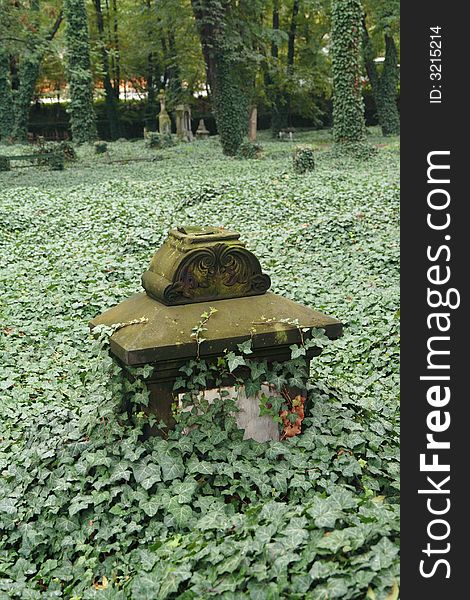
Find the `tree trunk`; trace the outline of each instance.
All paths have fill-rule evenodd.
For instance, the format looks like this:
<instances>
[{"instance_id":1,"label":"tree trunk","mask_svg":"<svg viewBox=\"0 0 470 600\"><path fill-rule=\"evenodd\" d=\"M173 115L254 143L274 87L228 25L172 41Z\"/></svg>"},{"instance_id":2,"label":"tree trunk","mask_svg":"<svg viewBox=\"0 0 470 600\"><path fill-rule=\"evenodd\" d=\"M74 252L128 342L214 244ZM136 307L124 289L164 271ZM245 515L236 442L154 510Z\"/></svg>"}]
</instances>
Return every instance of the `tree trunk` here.
<instances>
[{"instance_id":1,"label":"tree trunk","mask_svg":"<svg viewBox=\"0 0 470 600\"><path fill-rule=\"evenodd\" d=\"M291 82L290 80L292 77L294 69L296 33L297 29L297 22L300 0L294 0L291 19L288 40L287 69L287 81L290 88ZM286 95L286 119L289 125L291 124L291 95L289 90Z\"/></svg>"},{"instance_id":2,"label":"tree trunk","mask_svg":"<svg viewBox=\"0 0 470 600\"><path fill-rule=\"evenodd\" d=\"M278 73L273 79L270 75L269 82L271 87L274 88L272 96L271 132L273 138L277 138L281 129L287 127L287 114L285 107L286 100L285 95L279 87L280 86L279 77ZM273 30L278 31L280 27L279 4L279 0L274 0L273 7L272 26ZM279 50L277 42L273 40L271 47L271 55L275 62L277 62L279 57ZM275 70L279 71L279 66L277 65Z\"/></svg>"},{"instance_id":3,"label":"tree trunk","mask_svg":"<svg viewBox=\"0 0 470 600\"><path fill-rule=\"evenodd\" d=\"M27 138L30 108L33 100L40 69L40 65L44 54L44 42L51 42L59 28L64 14L60 11L50 31L44 39L39 39L36 32L32 32L28 34L27 45L27 52L21 59L19 71L19 84L15 99L15 104L14 109L15 115L12 137L18 141L25 141ZM32 22L36 31L39 29L39 11L40 9L39 0L32 0L31 5Z\"/></svg>"},{"instance_id":4,"label":"tree trunk","mask_svg":"<svg viewBox=\"0 0 470 600\"><path fill-rule=\"evenodd\" d=\"M10 80L10 62L8 54L4 49L0 47L0 140L8 139L12 135L13 121L13 109L12 92Z\"/></svg>"},{"instance_id":5,"label":"tree trunk","mask_svg":"<svg viewBox=\"0 0 470 600\"><path fill-rule=\"evenodd\" d=\"M227 155L235 155L239 148L247 132L249 105L245 88L244 72L236 60L235 51L227 49L225 30L230 6L229 2L220 3L219 0L191 0L206 63L206 71L208 80L212 93L215 117L223 151Z\"/></svg>"},{"instance_id":6,"label":"tree trunk","mask_svg":"<svg viewBox=\"0 0 470 600\"><path fill-rule=\"evenodd\" d=\"M392 135L399 135L400 131L400 120L397 105L397 90L398 78L397 55L396 45L392 36L386 32L385 35L385 42L386 48L384 65L382 74L380 78L379 89L380 105L379 117L383 135L385 136Z\"/></svg>"},{"instance_id":7,"label":"tree trunk","mask_svg":"<svg viewBox=\"0 0 470 600\"><path fill-rule=\"evenodd\" d=\"M366 134L364 116L364 106L362 97L360 64L361 50L361 29L362 11L360 0L334 0L332 6L332 28L331 32L332 46L333 103L333 133L335 142L356 144L365 141Z\"/></svg>"},{"instance_id":8,"label":"tree trunk","mask_svg":"<svg viewBox=\"0 0 470 600\"><path fill-rule=\"evenodd\" d=\"M70 105L69 110L73 140L78 143L90 142L97 139L96 122L93 104L93 81L91 69L87 14L85 0L64 0L64 12L67 26L66 31L66 38L68 70L68 78L70 89Z\"/></svg>"},{"instance_id":9,"label":"tree trunk","mask_svg":"<svg viewBox=\"0 0 470 600\"><path fill-rule=\"evenodd\" d=\"M170 106L178 104L182 101L182 92L180 72L179 65L177 64L176 45L175 38L173 32L169 31L168 34L168 51L166 59L167 61L167 79L169 82L169 100Z\"/></svg>"},{"instance_id":10,"label":"tree trunk","mask_svg":"<svg viewBox=\"0 0 470 600\"><path fill-rule=\"evenodd\" d=\"M104 24L101 4L101 0L94 0L97 23L100 45L103 74L103 82L105 90L105 99L106 111L108 120L110 136L113 141L120 137L120 124L116 98L113 86L111 82L109 68L108 54L105 43L104 28Z\"/></svg>"},{"instance_id":11,"label":"tree trunk","mask_svg":"<svg viewBox=\"0 0 470 600\"><path fill-rule=\"evenodd\" d=\"M158 127L157 120L157 114L158 110L157 101L157 91L156 86L158 83L155 72L155 56L152 49L147 56L147 75L146 79L147 87L147 99L145 119L145 125L148 130L152 131L156 131ZM149 27L146 31L148 36L148 40L152 45L155 34L154 29ZM149 18L149 23L151 23L151 15L152 7L151 0L146 0L146 6Z\"/></svg>"},{"instance_id":12,"label":"tree trunk","mask_svg":"<svg viewBox=\"0 0 470 600\"><path fill-rule=\"evenodd\" d=\"M210 0L191 0L194 15L198 28L206 69L206 74L207 86L212 94L215 86L216 72L216 53L214 50L215 39L217 35L217 28L216 24L225 16L220 6Z\"/></svg>"},{"instance_id":13,"label":"tree trunk","mask_svg":"<svg viewBox=\"0 0 470 600\"><path fill-rule=\"evenodd\" d=\"M147 128L151 131L157 131L157 111L158 111L155 85L154 81L155 75L154 71L155 71L154 57L153 52L149 52L147 60L147 95L146 114L145 123Z\"/></svg>"},{"instance_id":14,"label":"tree trunk","mask_svg":"<svg viewBox=\"0 0 470 600\"><path fill-rule=\"evenodd\" d=\"M362 26L363 30L363 50L364 62L366 70L371 87L377 111L378 120L384 136L391 135L398 135L400 131L400 123L398 110L396 102L396 98L398 79L397 54L395 43L393 37L389 34L385 32L385 47L386 45L385 58L382 74L379 75L370 39L366 25L365 18L363 18Z\"/></svg>"},{"instance_id":15,"label":"tree trunk","mask_svg":"<svg viewBox=\"0 0 470 600\"><path fill-rule=\"evenodd\" d=\"M120 94L121 67L120 58L121 58L120 51L119 33L118 22L117 4L117 0L112 0L113 20L113 39L115 51L115 69L114 73L115 77L115 83L114 87L115 91L116 99L119 100Z\"/></svg>"},{"instance_id":16,"label":"tree trunk","mask_svg":"<svg viewBox=\"0 0 470 600\"><path fill-rule=\"evenodd\" d=\"M273 7L272 26L273 30L278 31L280 27L279 6L279 0L273 0ZM273 40L271 46L271 56L276 59L278 58L278 46L277 42Z\"/></svg>"},{"instance_id":17,"label":"tree trunk","mask_svg":"<svg viewBox=\"0 0 470 600\"><path fill-rule=\"evenodd\" d=\"M372 92L376 105L378 111L379 83L379 77L377 67L374 58L375 58L369 34L367 28L365 17L365 15L362 20L362 43L364 62L368 78L371 85Z\"/></svg>"}]
</instances>

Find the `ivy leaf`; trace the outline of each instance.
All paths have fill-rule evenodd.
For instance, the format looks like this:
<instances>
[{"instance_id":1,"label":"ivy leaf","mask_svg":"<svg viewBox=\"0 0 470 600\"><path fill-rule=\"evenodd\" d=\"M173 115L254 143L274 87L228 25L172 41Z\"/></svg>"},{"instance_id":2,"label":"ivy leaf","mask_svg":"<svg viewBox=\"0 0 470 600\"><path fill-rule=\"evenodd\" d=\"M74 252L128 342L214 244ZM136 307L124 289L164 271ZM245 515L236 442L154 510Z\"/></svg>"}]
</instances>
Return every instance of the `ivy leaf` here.
<instances>
[{"instance_id":1,"label":"ivy leaf","mask_svg":"<svg viewBox=\"0 0 470 600\"><path fill-rule=\"evenodd\" d=\"M330 499L315 498L313 506L307 510L308 514L313 517L316 527L322 528L326 527L330 528L334 528L337 520L342 517L342 511L332 503Z\"/></svg>"},{"instance_id":2,"label":"ivy leaf","mask_svg":"<svg viewBox=\"0 0 470 600\"><path fill-rule=\"evenodd\" d=\"M134 475L136 482L140 484L146 490L150 489L155 483L161 481L160 467L154 463L141 461L132 467Z\"/></svg>"},{"instance_id":3,"label":"ivy leaf","mask_svg":"<svg viewBox=\"0 0 470 600\"><path fill-rule=\"evenodd\" d=\"M291 351L291 357L293 360L302 356L306 356L306 351L305 347L296 345L292 345L289 347Z\"/></svg>"},{"instance_id":4,"label":"ivy leaf","mask_svg":"<svg viewBox=\"0 0 470 600\"><path fill-rule=\"evenodd\" d=\"M12 498L2 498L4 499L0 499L0 512L1 512L9 514L15 514L17 511L16 503L14 499Z\"/></svg>"},{"instance_id":5,"label":"ivy leaf","mask_svg":"<svg viewBox=\"0 0 470 600\"><path fill-rule=\"evenodd\" d=\"M115 465L111 472L109 481L112 483L123 480L125 481L129 481L131 475L131 471L129 469L129 463L125 461L121 461Z\"/></svg>"},{"instance_id":6,"label":"ivy leaf","mask_svg":"<svg viewBox=\"0 0 470 600\"><path fill-rule=\"evenodd\" d=\"M179 527L188 527L193 516L193 512L190 506L186 504L180 504L176 499L172 498L168 506L168 510L172 515L175 519L176 522Z\"/></svg>"},{"instance_id":7,"label":"ivy leaf","mask_svg":"<svg viewBox=\"0 0 470 600\"><path fill-rule=\"evenodd\" d=\"M265 362L263 361L251 361L249 367L250 367L250 371L251 379L255 381L255 380L259 380L267 371L267 366Z\"/></svg>"},{"instance_id":8,"label":"ivy leaf","mask_svg":"<svg viewBox=\"0 0 470 600\"><path fill-rule=\"evenodd\" d=\"M233 372L237 367L241 366L246 365L246 361L245 360L242 356L236 355L232 352L229 352L226 357L229 370L229 372Z\"/></svg>"},{"instance_id":9,"label":"ivy leaf","mask_svg":"<svg viewBox=\"0 0 470 600\"><path fill-rule=\"evenodd\" d=\"M239 350L242 354L251 354L253 353L252 346L252 339L250 338L244 342L237 345L237 346Z\"/></svg>"},{"instance_id":10,"label":"ivy leaf","mask_svg":"<svg viewBox=\"0 0 470 600\"><path fill-rule=\"evenodd\" d=\"M160 501L158 497L152 497L140 503L139 505L146 514L150 517L152 517L156 515L161 506Z\"/></svg>"},{"instance_id":11,"label":"ivy leaf","mask_svg":"<svg viewBox=\"0 0 470 600\"><path fill-rule=\"evenodd\" d=\"M163 481L169 481L175 479L184 477L185 470L181 458L174 456L169 453L166 453L159 455L159 464L161 468Z\"/></svg>"},{"instance_id":12,"label":"ivy leaf","mask_svg":"<svg viewBox=\"0 0 470 600\"><path fill-rule=\"evenodd\" d=\"M176 497L177 501L181 504L189 504L197 487L197 483L193 480L186 480L182 482L177 482L172 486L172 490Z\"/></svg>"},{"instance_id":13,"label":"ivy leaf","mask_svg":"<svg viewBox=\"0 0 470 600\"><path fill-rule=\"evenodd\" d=\"M78 496L78 497L74 499L70 505L69 510L69 515L72 516L85 509L91 504L91 498L87 498L80 496Z\"/></svg>"}]
</instances>

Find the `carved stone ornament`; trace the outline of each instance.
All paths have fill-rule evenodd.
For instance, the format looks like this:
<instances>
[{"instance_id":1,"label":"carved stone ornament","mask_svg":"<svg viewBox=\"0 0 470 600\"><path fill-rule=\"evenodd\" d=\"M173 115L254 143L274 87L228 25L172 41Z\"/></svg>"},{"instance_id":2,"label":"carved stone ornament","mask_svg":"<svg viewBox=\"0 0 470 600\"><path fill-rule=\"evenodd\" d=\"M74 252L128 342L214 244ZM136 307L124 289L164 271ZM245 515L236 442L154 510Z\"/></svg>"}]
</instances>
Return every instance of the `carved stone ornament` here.
<instances>
[{"instance_id":1,"label":"carved stone ornament","mask_svg":"<svg viewBox=\"0 0 470 600\"><path fill-rule=\"evenodd\" d=\"M143 275L142 280L143 286L149 296L167 305L176 305L265 294L271 284L270 277L262 272L258 259L240 242L238 233L215 227L179 227L175 230L171 230L167 239L154 256L148 269Z\"/></svg>"}]
</instances>

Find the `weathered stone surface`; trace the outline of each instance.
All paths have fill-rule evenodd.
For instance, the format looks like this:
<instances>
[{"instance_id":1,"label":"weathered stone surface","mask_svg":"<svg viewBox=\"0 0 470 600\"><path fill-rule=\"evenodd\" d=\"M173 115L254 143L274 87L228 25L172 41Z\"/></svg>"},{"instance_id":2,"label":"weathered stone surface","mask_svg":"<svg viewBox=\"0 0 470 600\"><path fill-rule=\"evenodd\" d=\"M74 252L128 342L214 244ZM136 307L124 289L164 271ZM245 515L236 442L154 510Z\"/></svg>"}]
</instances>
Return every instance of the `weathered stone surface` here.
<instances>
[{"instance_id":1,"label":"weathered stone surface","mask_svg":"<svg viewBox=\"0 0 470 600\"><path fill-rule=\"evenodd\" d=\"M165 104L166 102L166 97L164 91L165 90L161 90L158 97L160 102L160 112L158 116L159 126L159 133L162 135L166 135L171 134L171 119L166 110Z\"/></svg>"},{"instance_id":2,"label":"weathered stone surface","mask_svg":"<svg viewBox=\"0 0 470 600\"><path fill-rule=\"evenodd\" d=\"M153 299L143 292L135 295L97 317L91 323L92 327L101 324L110 325L144 317L149 322L125 327L115 332L111 339L111 352L127 365L141 365L149 363L160 363L160 370L175 373L184 362L197 357L197 343L191 336L191 330L201 319L201 314L214 305L218 310L209 320L204 336L206 340L200 345L200 357L205 358L220 356L226 350L236 350L238 344L252 337L253 354L250 358L268 358L272 360L286 360L290 358L289 345L299 343L300 335L296 324L281 322L284 318L290 321L298 320L299 325L305 327L324 328L327 336L333 339L341 335L343 325L337 320L273 293L248 297L174 306L167 306Z\"/></svg>"},{"instance_id":3,"label":"weathered stone surface","mask_svg":"<svg viewBox=\"0 0 470 600\"><path fill-rule=\"evenodd\" d=\"M199 139L205 139L209 137L210 133L207 129L205 124L204 119L200 119L197 130L196 131L196 138Z\"/></svg>"},{"instance_id":4,"label":"weathered stone surface","mask_svg":"<svg viewBox=\"0 0 470 600\"><path fill-rule=\"evenodd\" d=\"M263 294L270 286L270 277L262 273L259 261L239 240L239 234L220 228L181 227L171 231L168 238L154 256L148 269L142 277L143 287L150 296L168 305L183 304Z\"/></svg>"},{"instance_id":5,"label":"weathered stone surface","mask_svg":"<svg viewBox=\"0 0 470 600\"><path fill-rule=\"evenodd\" d=\"M260 395L280 397L280 393L265 384L261 386L261 391L255 396L247 397L244 386L237 387L223 387L220 389L212 389L201 391L201 396L210 403L220 396L222 390L228 394L227 398L234 399L239 411L234 415L238 428L244 430L244 434L243 439L253 439L259 442L264 442L270 440L279 441L280 437L279 424L274 421L270 415L266 415L260 416Z\"/></svg>"},{"instance_id":6,"label":"weathered stone surface","mask_svg":"<svg viewBox=\"0 0 470 600\"><path fill-rule=\"evenodd\" d=\"M191 109L189 105L184 104L180 104L175 107L176 121L176 133L178 138L189 142L193 140L193 135L191 127Z\"/></svg>"},{"instance_id":7,"label":"weathered stone surface","mask_svg":"<svg viewBox=\"0 0 470 600\"><path fill-rule=\"evenodd\" d=\"M173 425L172 404L175 400L174 383L181 369L189 360L199 358L214 362L228 351L238 352L238 344L252 339L250 360L265 360L269 363L289 361L291 357L291 345L300 343L309 337L310 331L299 333L301 329L323 328L330 339L340 337L343 325L335 319L278 295L266 292L270 284L269 276L263 273L258 260L239 240L239 234L221 228L182 227L171 231L169 237L155 255L148 270L143 276L143 283L146 293L136 294L92 320L90 326L137 322L118 329L110 339L111 353L127 366L153 365L154 369L145 382L150 392L149 405L141 408L147 413L155 415L170 429ZM259 416L259 403L257 398L248 398L242 394L237 400L241 409L239 426L245 429L245 436L262 441L268 439L279 439L279 429L272 419ZM221 383L225 386L234 386L236 376L243 380L247 367L239 366L233 374L227 374ZM204 340L198 344L192 334L194 329L205 314ZM306 352L307 363L322 351L320 347L311 347ZM146 433L157 434L162 431L154 426ZM215 387L215 382L207 382L208 389ZM292 389L292 398L301 390Z\"/></svg>"}]
</instances>

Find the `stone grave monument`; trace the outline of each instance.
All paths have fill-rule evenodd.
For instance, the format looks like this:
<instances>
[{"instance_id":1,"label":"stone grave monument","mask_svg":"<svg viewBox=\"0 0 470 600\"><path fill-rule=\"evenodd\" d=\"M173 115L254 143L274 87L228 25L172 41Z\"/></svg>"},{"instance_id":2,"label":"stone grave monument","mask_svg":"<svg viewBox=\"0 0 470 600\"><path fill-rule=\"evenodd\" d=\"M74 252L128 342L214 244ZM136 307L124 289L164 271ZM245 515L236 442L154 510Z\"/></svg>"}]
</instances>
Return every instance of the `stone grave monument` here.
<instances>
[{"instance_id":1,"label":"stone grave monument","mask_svg":"<svg viewBox=\"0 0 470 600\"><path fill-rule=\"evenodd\" d=\"M160 102L160 112L158 116L159 128L159 133L162 135L171 135L171 120L169 115L166 110L165 106L166 100L166 96L164 90L160 90L158 98Z\"/></svg>"},{"instance_id":2,"label":"stone grave monument","mask_svg":"<svg viewBox=\"0 0 470 600\"><path fill-rule=\"evenodd\" d=\"M209 137L210 133L207 129L205 124L204 119L200 119L199 122L198 127L196 131L196 138L199 139L205 139Z\"/></svg>"},{"instance_id":3,"label":"stone grave monument","mask_svg":"<svg viewBox=\"0 0 470 600\"><path fill-rule=\"evenodd\" d=\"M251 360L265 360L269 363L289 361L291 357L290 345L299 343L299 323L305 328L323 328L330 339L335 339L343 333L340 321L268 291L271 283L269 275L264 273L258 260L241 241L238 233L218 227L179 227L170 231L169 236L153 257L142 278L144 292L136 294L95 318L89 325L109 325L141 319L145 321L119 329L110 337L110 351L124 366L143 366L149 364L154 366L153 374L145 380L150 392L149 406L143 409L149 414L154 414L169 427L173 427L172 405L176 398L173 389L175 381L182 373L178 370L189 361L198 358L215 361L227 351L238 351L237 345L251 339L252 349ZM279 439L279 429L270 416L259 417L259 398L247 398L242 389L238 397L238 424L246 430L244 435L258 440ZM204 342L199 345L190 334L204 313L214 308L218 309L211 318L204 333ZM306 360L320 354L322 348L312 347L307 350ZM234 393L233 380L227 382L228 392Z\"/></svg>"},{"instance_id":4,"label":"stone grave monument","mask_svg":"<svg viewBox=\"0 0 470 600\"><path fill-rule=\"evenodd\" d=\"M193 135L191 127L191 110L189 105L184 104L180 104L175 107L176 119L176 131L178 139L184 140L189 142L193 141Z\"/></svg>"}]
</instances>

